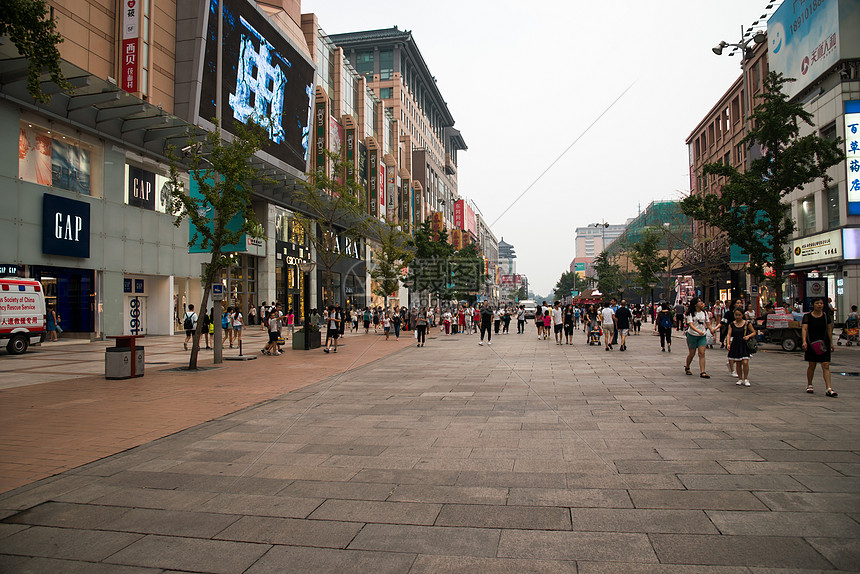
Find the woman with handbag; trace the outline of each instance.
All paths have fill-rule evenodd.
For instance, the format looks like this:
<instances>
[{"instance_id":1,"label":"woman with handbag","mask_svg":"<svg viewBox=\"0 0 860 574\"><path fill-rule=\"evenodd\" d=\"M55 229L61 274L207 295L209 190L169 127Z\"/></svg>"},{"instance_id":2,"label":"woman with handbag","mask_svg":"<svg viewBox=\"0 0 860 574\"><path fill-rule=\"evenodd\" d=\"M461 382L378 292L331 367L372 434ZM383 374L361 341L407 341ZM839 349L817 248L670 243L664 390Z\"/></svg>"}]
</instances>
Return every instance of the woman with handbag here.
<instances>
[{"instance_id":1,"label":"woman with handbag","mask_svg":"<svg viewBox=\"0 0 860 574\"><path fill-rule=\"evenodd\" d=\"M812 311L804 315L802 322L802 332L803 348L805 352L805 359L808 363L807 374L807 393L813 393L813 378L816 364L821 364L822 372L826 388L826 396L835 398L839 395L831 388L831 382L830 363L832 350L832 332L833 324L831 318L825 311L825 299L818 298L813 301Z\"/></svg>"},{"instance_id":2,"label":"woman with handbag","mask_svg":"<svg viewBox=\"0 0 860 574\"><path fill-rule=\"evenodd\" d=\"M728 342L728 359L730 370L733 363L736 367L737 386L751 386L749 379L749 360L752 353L756 352L757 346L755 339L756 333L750 322L745 319L743 311L736 307L733 311L734 321L729 325Z\"/></svg>"}]
</instances>

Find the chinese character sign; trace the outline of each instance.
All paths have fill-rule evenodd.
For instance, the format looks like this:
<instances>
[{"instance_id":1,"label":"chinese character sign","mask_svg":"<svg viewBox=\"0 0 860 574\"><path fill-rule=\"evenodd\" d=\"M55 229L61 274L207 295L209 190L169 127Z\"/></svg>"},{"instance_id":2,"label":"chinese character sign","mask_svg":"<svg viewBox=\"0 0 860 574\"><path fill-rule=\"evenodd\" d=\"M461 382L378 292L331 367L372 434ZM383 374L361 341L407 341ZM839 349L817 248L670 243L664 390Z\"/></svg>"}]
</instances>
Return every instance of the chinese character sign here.
<instances>
[{"instance_id":1,"label":"chinese character sign","mask_svg":"<svg viewBox=\"0 0 860 574\"><path fill-rule=\"evenodd\" d=\"M138 55L139 47L139 9L138 0L123 0L123 24L120 87L127 92L134 93L138 91L139 59Z\"/></svg>"},{"instance_id":2,"label":"chinese character sign","mask_svg":"<svg viewBox=\"0 0 860 574\"><path fill-rule=\"evenodd\" d=\"M848 101L844 102L845 110L845 134L847 183L848 209L848 215L860 215L860 101Z\"/></svg>"}]
</instances>

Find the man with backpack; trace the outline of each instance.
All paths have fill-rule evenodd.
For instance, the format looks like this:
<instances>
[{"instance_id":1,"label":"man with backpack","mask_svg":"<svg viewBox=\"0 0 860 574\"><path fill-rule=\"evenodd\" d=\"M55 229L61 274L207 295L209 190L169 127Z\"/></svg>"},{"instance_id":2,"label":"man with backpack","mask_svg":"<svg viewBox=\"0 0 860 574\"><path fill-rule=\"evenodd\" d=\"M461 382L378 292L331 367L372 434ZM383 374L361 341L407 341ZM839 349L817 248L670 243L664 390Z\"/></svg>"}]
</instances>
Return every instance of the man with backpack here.
<instances>
[{"instance_id":1,"label":"man with backpack","mask_svg":"<svg viewBox=\"0 0 860 574\"><path fill-rule=\"evenodd\" d=\"M183 328L186 334L186 338L184 342L184 349L188 351L188 344L196 329L198 319L198 315L194 311L194 304L189 304L186 312L183 318Z\"/></svg>"}]
</instances>

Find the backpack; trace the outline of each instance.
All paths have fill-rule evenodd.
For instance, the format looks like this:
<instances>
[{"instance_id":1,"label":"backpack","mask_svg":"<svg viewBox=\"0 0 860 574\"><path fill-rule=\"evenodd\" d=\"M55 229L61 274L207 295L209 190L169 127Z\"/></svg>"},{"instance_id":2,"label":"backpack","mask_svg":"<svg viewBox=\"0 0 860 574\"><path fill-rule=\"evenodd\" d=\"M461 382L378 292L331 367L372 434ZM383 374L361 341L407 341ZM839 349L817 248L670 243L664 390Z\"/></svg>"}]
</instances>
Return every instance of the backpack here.
<instances>
[{"instance_id":1,"label":"backpack","mask_svg":"<svg viewBox=\"0 0 860 574\"><path fill-rule=\"evenodd\" d=\"M664 314L663 318L661 319L660 326L665 329L671 329L673 325L672 326L672 321L669 315L668 314Z\"/></svg>"},{"instance_id":2,"label":"backpack","mask_svg":"<svg viewBox=\"0 0 860 574\"><path fill-rule=\"evenodd\" d=\"M227 313L225 311L222 316L221 325L222 323L222 328L227 329L229 324L229 318Z\"/></svg>"},{"instance_id":3,"label":"backpack","mask_svg":"<svg viewBox=\"0 0 860 574\"><path fill-rule=\"evenodd\" d=\"M183 324L183 327L186 331L195 329L194 328L194 323L192 314L186 313Z\"/></svg>"}]
</instances>

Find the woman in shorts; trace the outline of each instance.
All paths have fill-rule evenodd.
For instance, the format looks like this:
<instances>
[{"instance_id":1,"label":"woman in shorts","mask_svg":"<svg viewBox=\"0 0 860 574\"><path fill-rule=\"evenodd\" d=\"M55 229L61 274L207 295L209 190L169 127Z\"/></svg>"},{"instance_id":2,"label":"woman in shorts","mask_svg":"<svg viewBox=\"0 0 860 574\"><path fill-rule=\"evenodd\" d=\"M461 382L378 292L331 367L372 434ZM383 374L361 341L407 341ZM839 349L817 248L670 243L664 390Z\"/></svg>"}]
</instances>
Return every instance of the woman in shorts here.
<instances>
[{"instance_id":1,"label":"woman in shorts","mask_svg":"<svg viewBox=\"0 0 860 574\"><path fill-rule=\"evenodd\" d=\"M698 354L698 358L701 378L709 379L710 375L706 372L705 365L705 350L707 343L707 332L713 332L707 312L704 309L704 304L698 297L694 297L691 301L685 316L685 320L687 325L686 336L689 351L685 364L685 375L692 375L690 365L694 357Z\"/></svg>"},{"instance_id":2,"label":"woman in shorts","mask_svg":"<svg viewBox=\"0 0 860 574\"><path fill-rule=\"evenodd\" d=\"M242 332L244 324L243 316L238 305L234 310L234 311L231 317L232 328L237 346L241 345L241 340ZM233 343L231 341L230 345L231 349L233 347Z\"/></svg>"}]
</instances>

